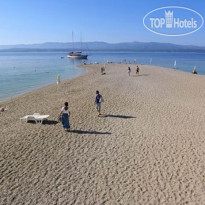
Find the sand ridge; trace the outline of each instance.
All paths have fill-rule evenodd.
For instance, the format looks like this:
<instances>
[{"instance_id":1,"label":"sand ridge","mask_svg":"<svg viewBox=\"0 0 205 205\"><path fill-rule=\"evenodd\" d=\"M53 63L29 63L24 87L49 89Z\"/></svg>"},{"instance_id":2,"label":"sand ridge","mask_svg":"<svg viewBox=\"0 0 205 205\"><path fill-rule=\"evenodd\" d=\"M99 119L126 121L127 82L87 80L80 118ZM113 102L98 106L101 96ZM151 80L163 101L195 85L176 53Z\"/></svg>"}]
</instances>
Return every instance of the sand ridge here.
<instances>
[{"instance_id":1,"label":"sand ridge","mask_svg":"<svg viewBox=\"0 0 205 205\"><path fill-rule=\"evenodd\" d=\"M100 75L100 69L102 65L85 65L81 67L89 69L88 73L75 79L63 82L60 86L54 85L39 89L4 104L9 107L9 111L0 113L0 144L1 148L0 157L0 204L112 204L205 204L205 143L204 139L205 129L205 114L204 76L196 75L154 66L140 65L140 76L135 76L135 65L110 64L106 65L106 75ZM65 132L57 121L57 117L63 104L67 99L71 109L71 127L73 131L69 133ZM30 123L22 124L19 118L27 114L31 114L36 112L50 115L49 121L42 125L38 125ZM105 101L102 106L102 117L97 117L94 106L95 90L100 91ZM130 78L127 73L128 65L133 69Z\"/></svg>"}]
</instances>

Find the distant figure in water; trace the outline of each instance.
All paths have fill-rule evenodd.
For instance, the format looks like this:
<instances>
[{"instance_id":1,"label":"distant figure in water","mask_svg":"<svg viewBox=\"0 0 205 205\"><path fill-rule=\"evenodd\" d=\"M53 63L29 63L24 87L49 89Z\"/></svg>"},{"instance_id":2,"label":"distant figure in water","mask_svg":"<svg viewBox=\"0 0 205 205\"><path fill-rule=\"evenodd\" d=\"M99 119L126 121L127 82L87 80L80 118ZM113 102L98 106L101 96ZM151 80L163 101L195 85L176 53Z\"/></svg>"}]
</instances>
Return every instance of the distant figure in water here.
<instances>
[{"instance_id":1,"label":"distant figure in water","mask_svg":"<svg viewBox=\"0 0 205 205\"><path fill-rule=\"evenodd\" d=\"M130 76L131 70L131 68L129 66L127 70L129 76Z\"/></svg>"},{"instance_id":2,"label":"distant figure in water","mask_svg":"<svg viewBox=\"0 0 205 205\"><path fill-rule=\"evenodd\" d=\"M192 74L198 74L196 70L196 66L195 66L192 72Z\"/></svg>"},{"instance_id":3,"label":"distant figure in water","mask_svg":"<svg viewBox=\"0 0 205 205\"><path fill-rule=\"evenodd\" d=\"M100 114L101 116L101 103L104 102L102 95L100 94L98 90L96 92L95 103L98 117Z\"/></svg>"},{"instance_id":4,"label":"distant figure in water","mask_svg":"<svg viewBox=\"0 0 205 205\"><path fill-rule=\"evenodd\" d=\"M59 119L62 123L63 128L67 131L70 131L70 124L69 120L70 116L70 110L68 106L68 102L65 102L64 105L64 107L62 107L59 117Z\"/></svg>"},{"instance_id":5,"label":"distant figure in water","mask_svg":"<svg viewBox=\"0 0 205 205\"><path fill-rule=\"evenodd\" d=\"M136 71L136 75L139 74L139 66L137 64Z\"/></svg>"}]
</instances>

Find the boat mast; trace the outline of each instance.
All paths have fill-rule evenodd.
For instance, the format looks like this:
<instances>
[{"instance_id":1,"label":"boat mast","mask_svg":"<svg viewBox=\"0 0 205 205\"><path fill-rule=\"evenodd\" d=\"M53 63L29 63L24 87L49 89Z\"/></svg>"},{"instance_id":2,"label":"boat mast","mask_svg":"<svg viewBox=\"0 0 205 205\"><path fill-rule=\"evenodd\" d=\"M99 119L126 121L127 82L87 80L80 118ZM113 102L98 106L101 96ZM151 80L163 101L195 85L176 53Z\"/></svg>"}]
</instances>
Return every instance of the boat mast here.
<instances>
[{"instance_id":1,"label":"boat mast","mask_svg":"<svg viewBox=\"0 0 205 205\"><path fill-rule=\"evenodd\" d=\"M82 51L82 32L80 35L81 47L81 53Z\"/></svg>"},{"instance_id":2,"label":"boat mast","mask_svg":"<svg viewBox=\"0 0 205 205\"><path fill-rule=\"evenodd\" d=\"M73 30L72 33L72 40L73 52L74 50L74 41L73 34Z\"/></svg>"}]
</instances>

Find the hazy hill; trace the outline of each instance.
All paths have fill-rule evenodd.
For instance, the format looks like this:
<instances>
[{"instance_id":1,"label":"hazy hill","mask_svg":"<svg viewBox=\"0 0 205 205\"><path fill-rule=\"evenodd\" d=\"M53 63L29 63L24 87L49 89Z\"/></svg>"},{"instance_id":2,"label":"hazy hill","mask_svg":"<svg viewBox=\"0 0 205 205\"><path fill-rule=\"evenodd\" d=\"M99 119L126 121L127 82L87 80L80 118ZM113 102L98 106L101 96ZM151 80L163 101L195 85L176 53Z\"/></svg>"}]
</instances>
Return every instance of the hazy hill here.
<instances>
[{"instance_id":1,"label":"hazy hill","mask_svg":"<svg viewBox=\"0 0 205 205\"><path fill-rule=\"evenodd\" d=\"M95 42L83 42L82 45L83 50L91 50L96 51L94 50L109 51L133 51L146 52L150 51L155 52L200 52L205 53L205 47L196 46L190 45L179 45L168 43L164 43L150 42L146 43L142 42L131 42L117 43ZM8 45L0 45L0 51L68 51L73 50L73 43L69 42L68 43L54 42L45 42L47 43L35 44L30 44ZM80 50L81 46L81 42L75 42L74 45L75 50Z\"/></svg>"}]
</instances>

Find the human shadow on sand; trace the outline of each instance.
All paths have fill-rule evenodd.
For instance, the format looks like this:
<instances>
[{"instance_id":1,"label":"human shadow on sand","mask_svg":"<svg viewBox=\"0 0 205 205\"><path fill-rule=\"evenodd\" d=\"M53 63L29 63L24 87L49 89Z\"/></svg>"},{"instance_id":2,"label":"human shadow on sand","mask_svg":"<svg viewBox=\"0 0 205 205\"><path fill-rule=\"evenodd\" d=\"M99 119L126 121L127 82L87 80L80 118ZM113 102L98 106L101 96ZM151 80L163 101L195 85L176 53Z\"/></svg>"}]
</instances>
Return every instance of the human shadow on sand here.
<instances>
[{"instance_id":1,"label":"human shadow on sand","mask_svg":"<svg viewBox=\"0 0 205 205\"><path fill-rule=\"evenodd\" d=\"M58 121L52 120L45 120L45 122L44 120L42 124L53 125L59 124L58 123Z\"/></svg>"},{"instance_id":2,"label":"human shadow on sand","mask_svg":"<svg viewBox=\"0 0 205 205\"><path fill-rule=\"evenodd\" d=\"M110 135L112 133L110 132L103 132L95 131L91 131L77 130L72 130L69 132L73 133L82 134L102 134L100 135L106 134Z\"/></svg>"},{"instance_id":3,"label":"human shadow on sand","mask_svg":"<svg viewBox=\"0 0 205 205\"><path fill-rule=\"evenodd\" d=\"M54 120L44 120L42 123L43 125L56 125L58 122ZM35 121L29 121L26 123L35 124L37 123ZM36 124L42 124L40 123L38 123Z\"/></svg>"},{"instance_id":4,"label":"human shadow on sand","mask_svg":"<svg viewBox=\"0 0 205 205\"><path fill-rule=\"evenodd\" d=\"M104 117L104 118L108 117L117 118L128 119L132 118L136 118L137 117L123 115L102 115L99 117Z\"/></svg>"}]
</instances>

